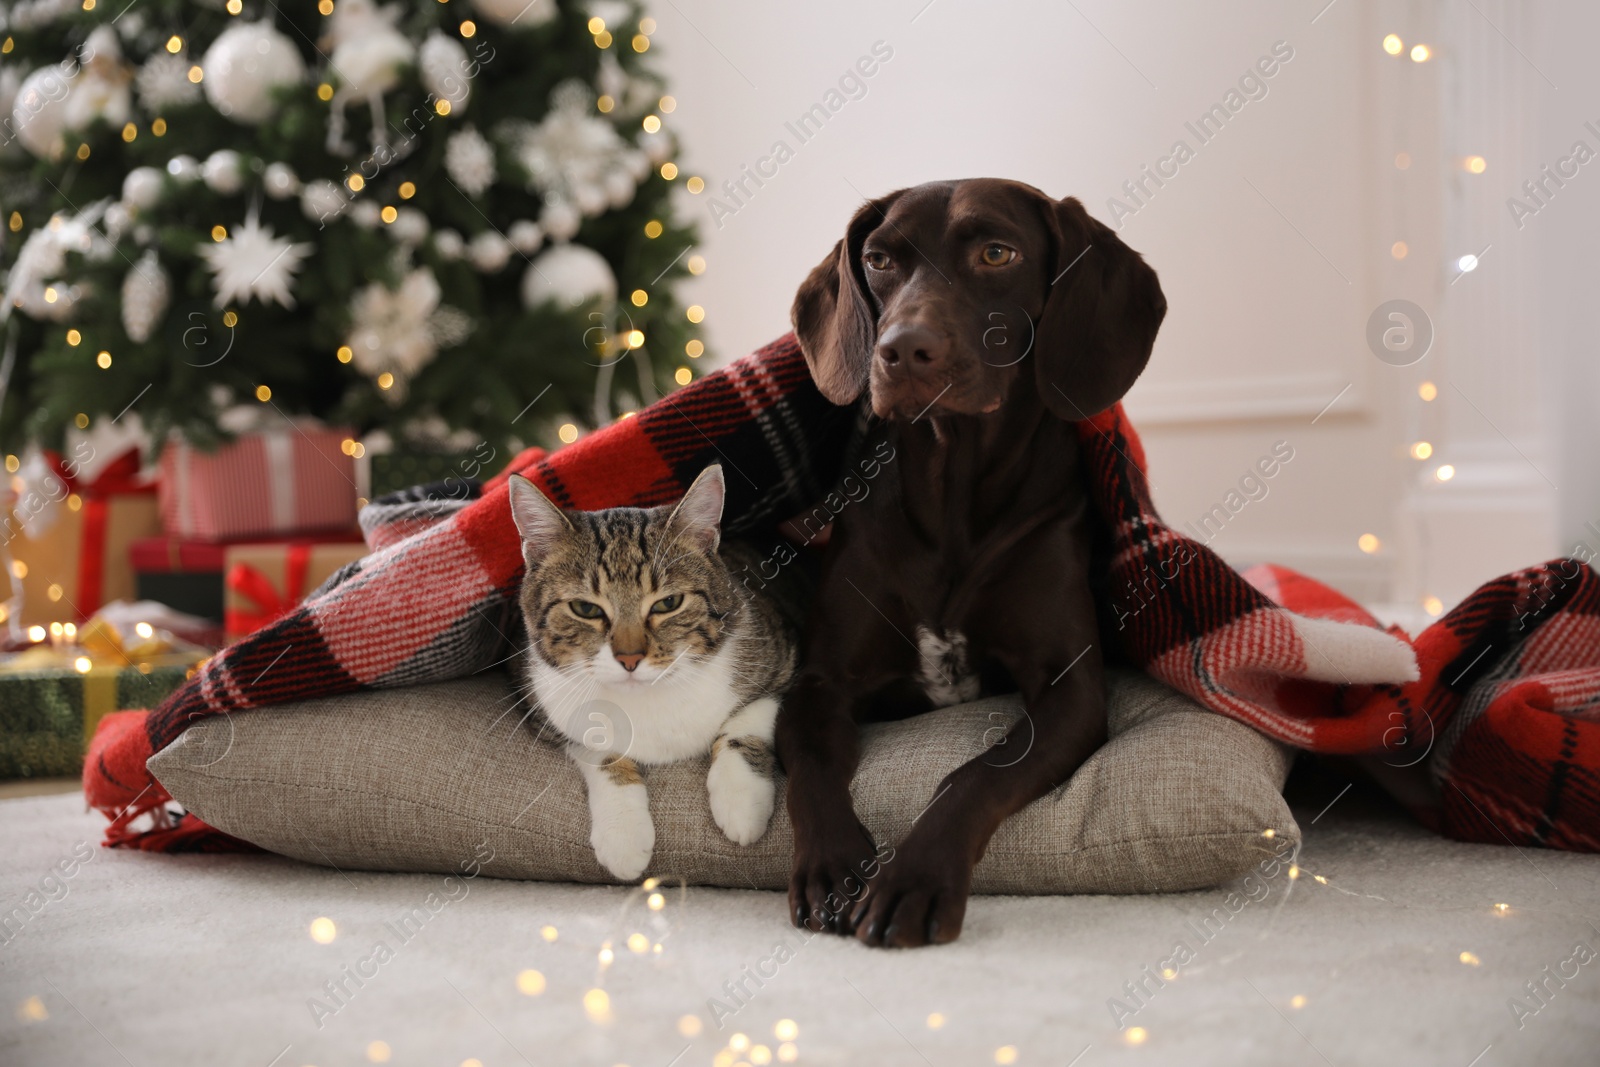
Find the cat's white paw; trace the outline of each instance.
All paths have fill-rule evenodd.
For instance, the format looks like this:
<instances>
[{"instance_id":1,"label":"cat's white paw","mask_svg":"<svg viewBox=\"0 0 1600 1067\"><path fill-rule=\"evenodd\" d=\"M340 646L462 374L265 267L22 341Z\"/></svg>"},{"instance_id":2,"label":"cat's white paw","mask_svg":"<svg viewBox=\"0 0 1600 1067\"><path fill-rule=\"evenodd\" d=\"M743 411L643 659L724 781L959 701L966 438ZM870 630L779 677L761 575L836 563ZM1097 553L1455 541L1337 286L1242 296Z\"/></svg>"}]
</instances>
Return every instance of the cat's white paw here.
<instances>
[{"instance_id":1,"label":"cat's white paw","mask_svg":"<svg viewBox=\"0 0 1600 1067\"><path fill-rule=\"evenodd\" d=\"M751 845L765 833L775 805L775 786L772 780L757 773L735 752L728 752L713 759L707 780L710 805L715 821L729 839L740 845Z\"/></svg>"},{"instance_id":2,"label":"cat's white paw","mask_svg":"<svg viewBox=\"0 0 1600 1067\"><path fill-rule=\"evenodd\" d=\"M591 842L597 859L615 878L630 882L640 878L649 863L653 850L655 835L644 787L633 787L619 791L601 809L591 808L592 825Z\"/></svg>"}]
</instances>

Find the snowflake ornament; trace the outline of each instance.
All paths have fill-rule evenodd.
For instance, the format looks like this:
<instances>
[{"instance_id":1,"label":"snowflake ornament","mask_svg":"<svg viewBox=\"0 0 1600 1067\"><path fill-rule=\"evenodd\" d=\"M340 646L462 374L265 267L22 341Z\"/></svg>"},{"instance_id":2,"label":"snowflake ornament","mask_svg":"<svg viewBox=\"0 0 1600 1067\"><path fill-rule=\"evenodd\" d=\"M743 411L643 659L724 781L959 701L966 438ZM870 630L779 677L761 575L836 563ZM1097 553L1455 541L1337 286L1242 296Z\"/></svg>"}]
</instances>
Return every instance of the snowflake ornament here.
<instances>
[{"instance_id":1,"label":"snowflake ornament","mask_svg":"<svg viewBox=\"0 0 1600 1067\"><path fill-rule=\"evenodd\" d=\"M135 77L139 100L144 109L151 114L159 114L170 108L195 102L201 95L201 87L190 80L188 72L195 62L186 55L175 55L163 51L144 63Z\"/></svg>"},{"instance_id":2,"label":"snowflake ornament","mask_svg":"<svg viewBox=\"0 0 1600 1067\"><path fill-rule=\"evenodd\" d=\"M289 309L296 305L290 286L302 260L313 253L315 246L304 242L296 244L276 235L252 214L243 225L222 241L202 248L201 254L214 274L216 292L215 305L221 309L234 301L245 302L254 299L276 302Z\"/></svg>"},{"instance_id":3,"label":"snowflake ornament","mask_svg":"<svg viewBox=\"0 0 1600 1067\"><path fill-rule=\"evenodd\" d=\"M617 174L632 184L637 151L618 134L612 124L591 114L593 99L590 89L578 80L567 80L552 90L550 111L540 123L512 122L503 127L516 157L528 174L530 188L546 198L577 204L587 214L599 214L607 206L606 180Z\"/></svg>"},{"instance_id":4,"label":"snowflake ornament","mask_svg":"<svg viewBox=\"0 0 1600 1067\"><path fill-rule=\"evenodd\" d=\"M436 357L439 349L462 343L471 332L471 319L456 308L441 305L442 290L430 269L420 268L407 273L398 289L392 290L380 283L369 284L357 293L351 306L351 328L348 338L356 368L374 380L386 373L394 378L383 394L391 404L398 404L405 397L407 382Z\"/></svg>"}]
</instances>

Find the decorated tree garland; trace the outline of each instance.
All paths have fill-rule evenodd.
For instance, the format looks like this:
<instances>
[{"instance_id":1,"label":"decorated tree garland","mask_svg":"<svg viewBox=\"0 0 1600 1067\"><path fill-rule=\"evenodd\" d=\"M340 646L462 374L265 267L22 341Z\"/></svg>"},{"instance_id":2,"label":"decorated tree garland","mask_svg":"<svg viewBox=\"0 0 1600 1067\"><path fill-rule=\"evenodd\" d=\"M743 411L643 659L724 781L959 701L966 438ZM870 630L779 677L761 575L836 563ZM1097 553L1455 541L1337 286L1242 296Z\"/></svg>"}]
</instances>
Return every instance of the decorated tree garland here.
<instances>
[{"instance_id":1,"label":"decorated tree garland","mask_svg":"<svg viewBox=\"0 0 1600 1067\"><path fill-rule=\"evenodd\" d=\"M693 229L674 218L675 144L662 122L674 105L643 65L655 24L629 3L558 4L550 0L446 0L424 4L367 0L146 0L131 10L93 0L20 0L0 15L0 218L5 224L5 355L0 365L0 447L59 443L65 426L135 410L156 440L175 429L201 445L225 438L230 408L259 403L401 438L472 438L500 444L549 440L616 416L693 377L692 361L705 351L672 287L704 264L692 254Z\"/></svg>"}]
</instances>

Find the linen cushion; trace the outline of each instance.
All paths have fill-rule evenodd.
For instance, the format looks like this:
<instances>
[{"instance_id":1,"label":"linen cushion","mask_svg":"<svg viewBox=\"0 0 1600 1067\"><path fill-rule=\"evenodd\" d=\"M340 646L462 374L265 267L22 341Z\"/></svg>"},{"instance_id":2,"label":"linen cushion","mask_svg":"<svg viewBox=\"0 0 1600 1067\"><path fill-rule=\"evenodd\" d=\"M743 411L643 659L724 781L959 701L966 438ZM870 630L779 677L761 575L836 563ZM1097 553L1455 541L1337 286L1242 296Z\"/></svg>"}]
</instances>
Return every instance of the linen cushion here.
<instances>
[{"instance_id":1,"label":"linen cushion","mask_svg":"<svg viewBox=\"0 0 1600 1067\"><path fill-rule=\"evenodd\" d=\"M368 692L205 719L149 760L148 767L177 802L212 826L277 853L337 868L454 873L484 843L494 852L482 873L498 877L602 883L615 881L594 859L584 782L564 752L520 722L508 675L485 676L407 689ZM1139 673L1112 671L1107 678L1111 740L1066 785L1009 819L995 835L974 876L974 893L1132 893L1185 890L1226 883L1300 837L1282 793L1293 751ZM995 742L1021 711L1020 697L990 698L864 729L862 757L853 788L856 810L877 841L898 842L934 796L944 775ZM786 889L793 835L781 796L766 836L747 848L727 841L711 818L706 792L707 757L644 770L657 837L649 874L694 885ZM1014 759L1001 747L993 761Z\"/></svg>"}]
</instances>

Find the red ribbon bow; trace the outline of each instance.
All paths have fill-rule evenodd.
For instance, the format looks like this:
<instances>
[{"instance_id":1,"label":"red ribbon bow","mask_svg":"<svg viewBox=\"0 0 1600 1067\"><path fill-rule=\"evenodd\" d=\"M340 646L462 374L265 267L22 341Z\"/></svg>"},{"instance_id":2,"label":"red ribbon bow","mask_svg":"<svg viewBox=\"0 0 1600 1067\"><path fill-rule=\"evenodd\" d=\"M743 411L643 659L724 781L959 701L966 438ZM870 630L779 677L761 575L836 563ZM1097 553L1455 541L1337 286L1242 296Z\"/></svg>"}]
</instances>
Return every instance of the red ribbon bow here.
<instances>
[{"instance_id":1,"label":"red ribbon bow","mask_svg":"<svg viewBox=\"0 0 1600 1067\"><path fill-rule=\"evenodd\" d=\"M224 577L226 587L254 604L254 609L230 607L225 608L224 628L232 640L270 625L293 610L304 596L312 546L309 542L289 542L287 546L284 588L282 595L266 575L256 567L242 562L233 563Z\"/></svg>"}]
</instances>

